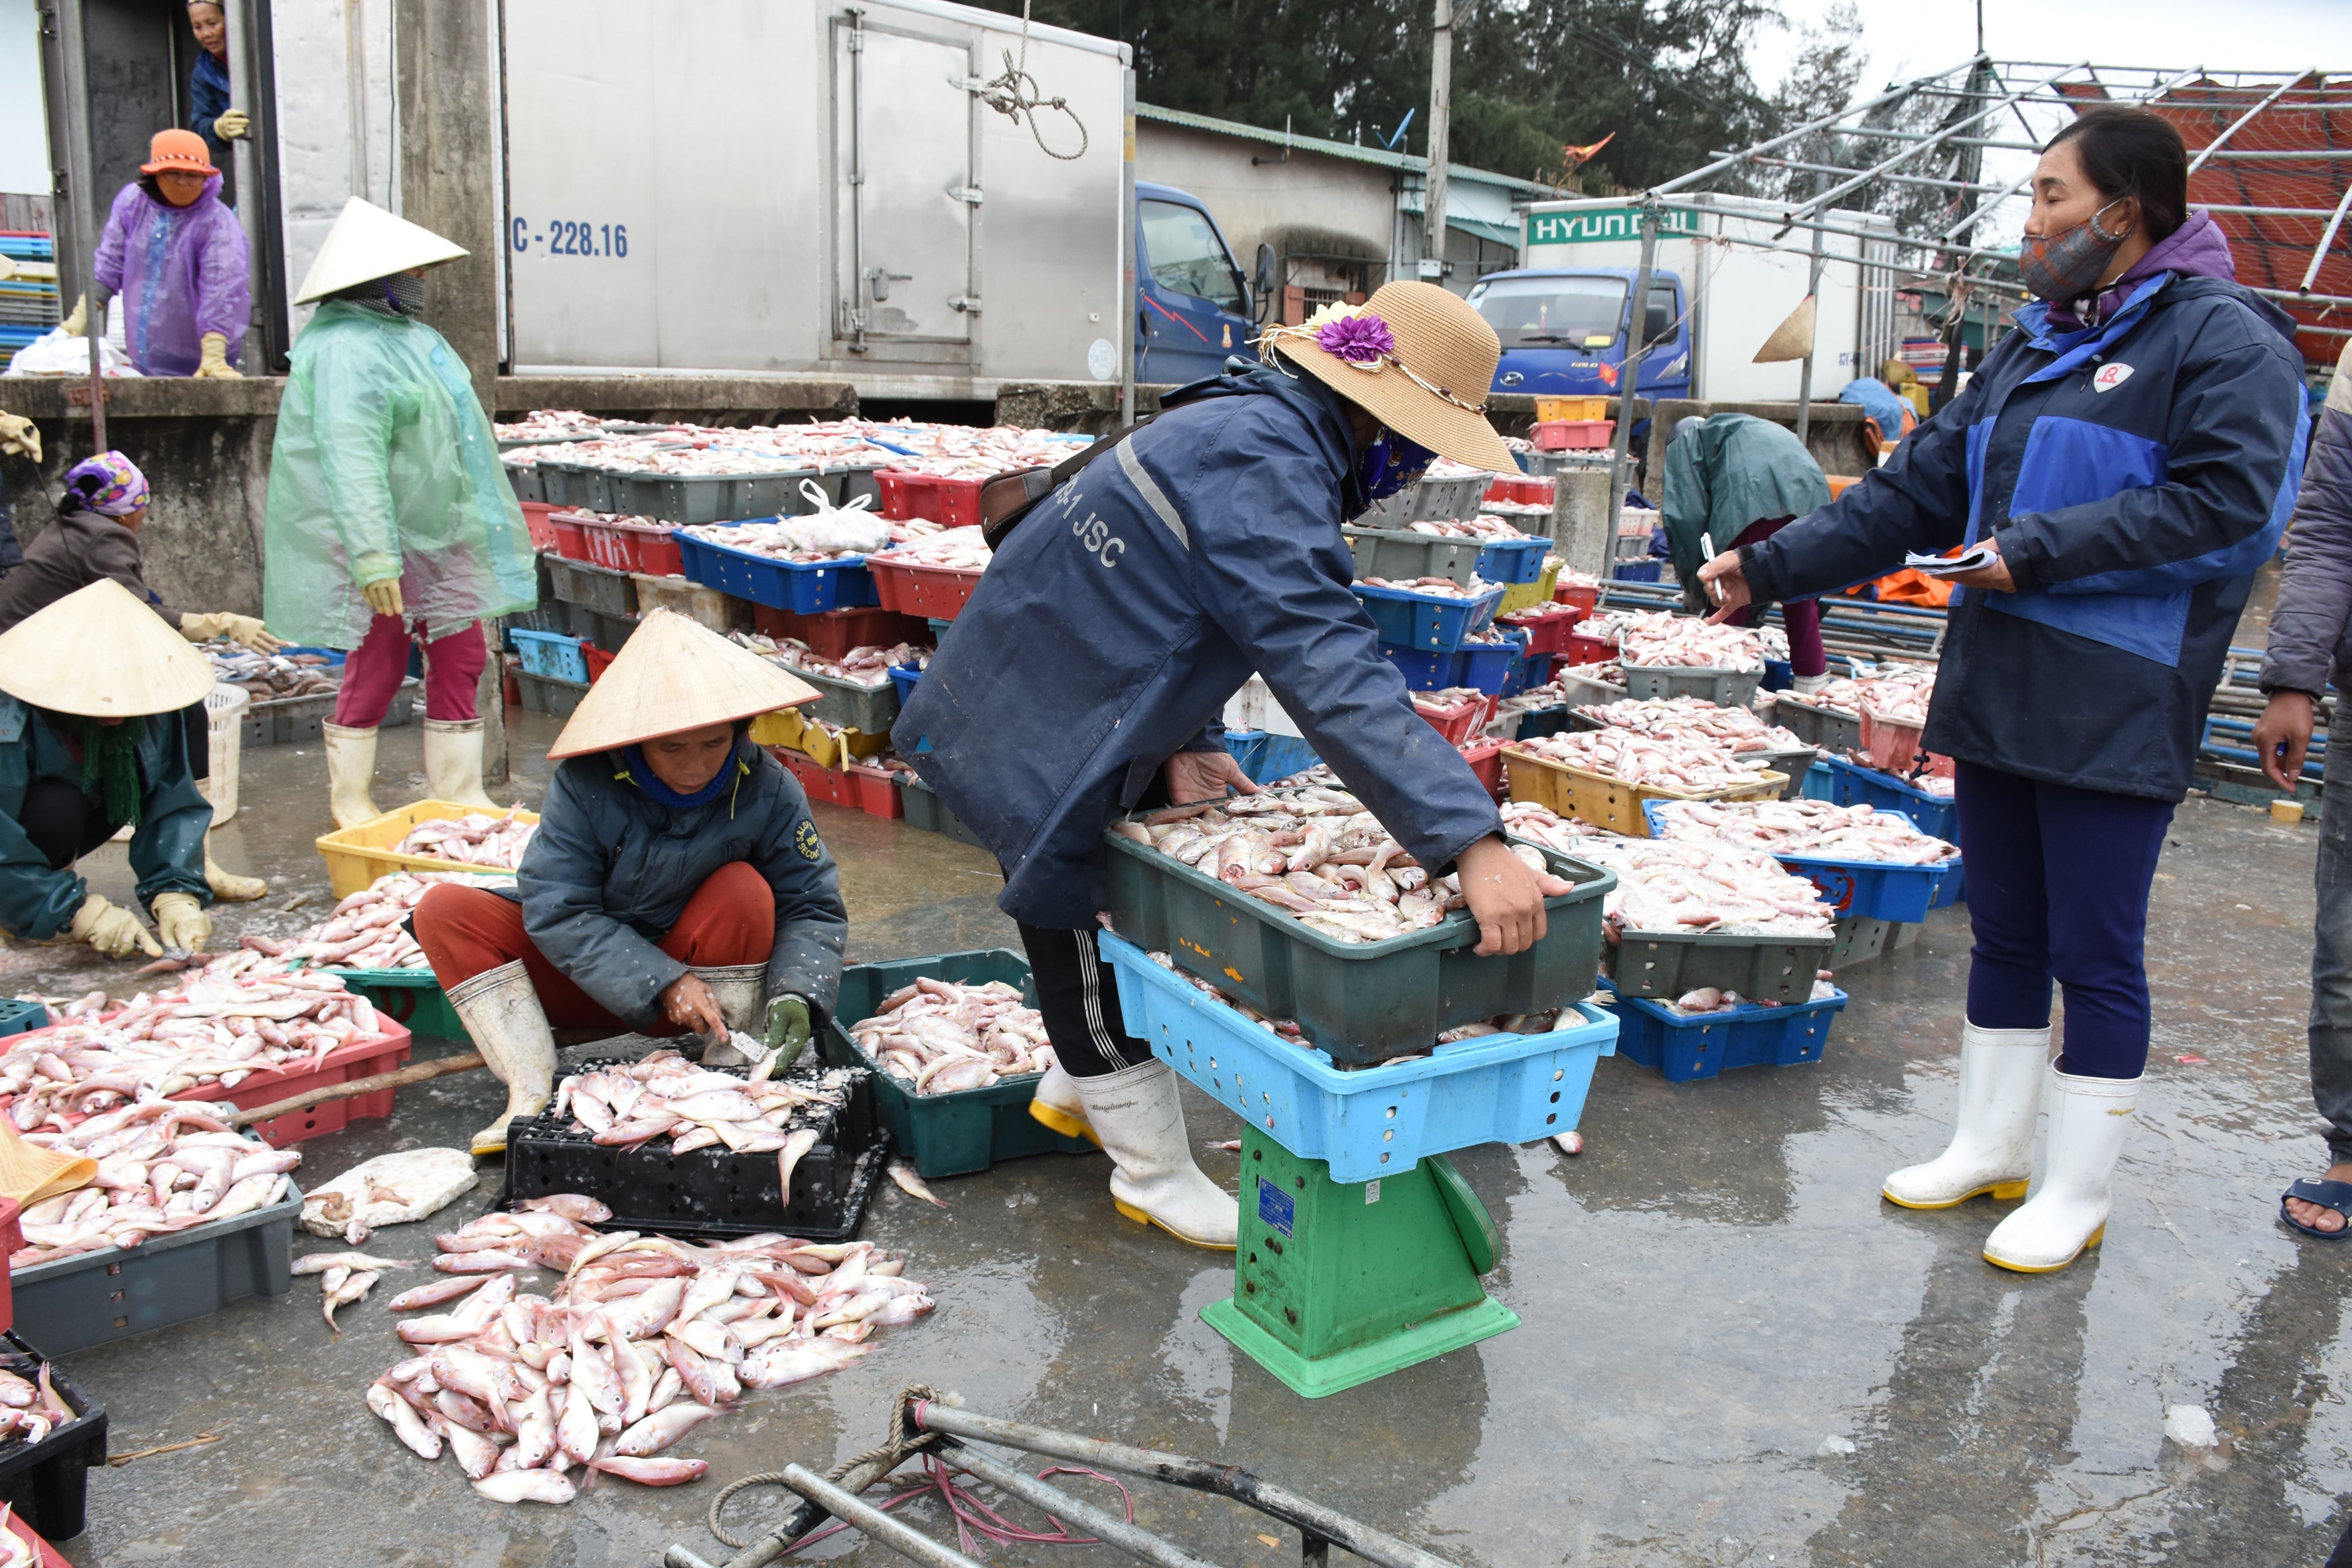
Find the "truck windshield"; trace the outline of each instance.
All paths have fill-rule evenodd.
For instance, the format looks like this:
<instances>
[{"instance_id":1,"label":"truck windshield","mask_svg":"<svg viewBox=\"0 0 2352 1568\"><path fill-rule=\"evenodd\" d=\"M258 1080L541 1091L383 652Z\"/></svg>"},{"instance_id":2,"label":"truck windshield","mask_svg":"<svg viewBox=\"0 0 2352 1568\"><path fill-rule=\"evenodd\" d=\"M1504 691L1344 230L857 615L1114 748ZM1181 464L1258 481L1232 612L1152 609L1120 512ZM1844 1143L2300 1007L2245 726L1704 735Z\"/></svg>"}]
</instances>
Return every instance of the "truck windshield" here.
<instances>
[{"instance_id":1,"label":"truck windshield","mask_svg":"<svg viewBox=\"0 0 2352 1568\"><path fill-rule=\"evenodd\" d=\"M1162 288L1207 300L1224 310L1239 313L1243 302L1233 265L1216 232L1200 211L1173 203L1148 200L1139 203L1143 247L1152 278Z\"/></svg>"},{"instance_id":2,"label":"truck windshield","mask_svg":"<svg viewBox=\"0 0 2352 1568\"><path fill-rule=\"evenodd\" d=\"M1528 278L1491 280L1478 285L1468 297L1471 303L1496 331L1505 350L1522 345L1564 346L1581 350L1588 336L1615 340L1621 326L1628 286L1621 279L1598 277Z\"/></svg>"}]
</instances>

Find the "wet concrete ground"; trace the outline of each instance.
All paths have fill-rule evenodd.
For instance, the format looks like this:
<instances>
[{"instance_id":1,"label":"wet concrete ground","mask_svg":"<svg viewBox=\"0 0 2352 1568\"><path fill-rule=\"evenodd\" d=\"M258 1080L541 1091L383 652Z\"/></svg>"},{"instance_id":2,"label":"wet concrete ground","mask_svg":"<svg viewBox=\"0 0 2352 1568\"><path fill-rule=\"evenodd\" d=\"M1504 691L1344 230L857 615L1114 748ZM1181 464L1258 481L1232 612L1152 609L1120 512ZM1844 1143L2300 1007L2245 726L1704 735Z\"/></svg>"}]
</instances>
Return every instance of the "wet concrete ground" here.
<instances>
[{"instance_id":1,"label":"wet concrete ground","mask_svg":"<svg viewBox=\"0 0 2352 1568\"><path fill-rule=\"evenodd\" d=\"M972 1407L1233 1462L1480 1568L1686 1565L2317 1564L2352 1489L2352 1351L2342 1308L2351 1251L2297 1238L2274 1220L2279 1189L2323 1163L2302 1045L2315 826L2279 827L2257 811L2192 798L2163 858L2149 941L2158 1040L2103 1250L2053 1277L2006 1275L1978 1257L1994 1206L1911 1214L1877 1198L1883 1173L1939 1149L1949 1121L1968 937L1965 909L1939 912L1916 946L1840 976L1853 996L1820 1064L1675 1086L1622 1058L1601 1062L1583 1119L1588 1152L1486 1147L1459 1160L1500 1221L1506 1250L1489 1287L1525 1319L1518 1331L1322 1402L1301 1402L1199 1321L1199 1308L1230 1292L1230 1264L1118 1219L1105 1195L1102 1158L1046 1155L939 1184L948 1213L883 1188L864 1234L909 1256L940 1307L839 1375L752 1399L682 1445L713 1464L710 1481L660 1492L608 1481L564 1510L484 1503L454 1469L409 1456L360 1402L368 1379L400 1355L380 1289L329 1336L314 1281L185 1326L65 1358L69 1375L108 1405L118 1453L223 1430L219 1442L94 1473L76 1563L646 1565L672 1541L721 1560L701 1514L718 1482L795 1461L822 1469L877 1442L892 1391L916 1382L961 1392ZM819 823L845 872L853 962L1009 942L986 858L942 838L820 805ZM241 817L219 834L224 861L271 876L271 900L225 913L222 932L292 931L322 911L327 884L310 840L329 826L316 746L247 753ZM306 1183L394 1147L461 1143L494 1106L489 1079L465 1074L404 1092L398 1116L304 1144ZM1137 1517L1231 1568L1276 1568L1297 1558L1297 1535L1231 1505L1137 1483ZM8 988L125 987L121 972L73 948L6 952ZM380 804L422 795L415 729L386 732ZM2169 1405L2210 1411L2222 1447L2191 1453L2163 1436ZM1111 1563L1107 1548L992 1547L994 1563ZM382 1232L373 1250L427 1258L426 1226ZM1224 1111L1192 1098L1195 1142L1234 1135ZM94 881L127 897L119 849L104 850ZM897 1561L845 1537L814 1554ZM536 756L553 727L526 719L517 753ZM929 1501L911 1516L937 1537L952 1531ZM1232 1156L1203 1154L1210 1173L1231 1183ZM544 769L519 780L519 798L537 799Z\"/></svg>"}]
</instances>

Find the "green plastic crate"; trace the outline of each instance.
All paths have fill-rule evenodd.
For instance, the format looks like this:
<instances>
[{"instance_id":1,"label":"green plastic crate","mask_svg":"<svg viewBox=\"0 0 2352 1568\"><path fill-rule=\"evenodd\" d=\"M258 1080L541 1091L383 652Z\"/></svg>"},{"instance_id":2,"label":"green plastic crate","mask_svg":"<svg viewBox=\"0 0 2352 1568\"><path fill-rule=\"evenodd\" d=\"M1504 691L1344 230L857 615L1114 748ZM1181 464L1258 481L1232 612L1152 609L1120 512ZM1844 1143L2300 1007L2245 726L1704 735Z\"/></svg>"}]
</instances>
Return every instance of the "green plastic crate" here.
<instances>
[{"instance_id":1,"label":"green plastic crate","mask_svg":"<svg viewBox=\"0 0 2352 1568\"><path fill-rule=\"evenodd\" d=\"M908 1084L887 1073L852 1040L845 1026L873 1016L882 999L921 976L972 984L999 981L1020 987L1028 1005L1035 1005L1035 994L1024 956L999 948L849 967L842 974L835 1016L824 1038L824 1058L833 1065L855 1065L872 1070L874 1092L896 1145L923 1176L946 1176L986 1170L995 1162L1044 1152L1085 1153L1095 1147L1088 1140L1057 1135L1028 1112L1037 1079L1026 1076L986 1088L919 1097Z\"/></svg>"},{"instance_id":2,"label":"green plastic crate","mask_svg":"<svg viewBox=\"0 0 2352 1568\"><path fill-rule=\"evenodd\" d=\"M348 989L366 996L373 1006L409 1029L412 1034L461 1040L470 1038L431 969L369 969L333 967L326 971L341 978Z\"/></svg>"}]
</instances>

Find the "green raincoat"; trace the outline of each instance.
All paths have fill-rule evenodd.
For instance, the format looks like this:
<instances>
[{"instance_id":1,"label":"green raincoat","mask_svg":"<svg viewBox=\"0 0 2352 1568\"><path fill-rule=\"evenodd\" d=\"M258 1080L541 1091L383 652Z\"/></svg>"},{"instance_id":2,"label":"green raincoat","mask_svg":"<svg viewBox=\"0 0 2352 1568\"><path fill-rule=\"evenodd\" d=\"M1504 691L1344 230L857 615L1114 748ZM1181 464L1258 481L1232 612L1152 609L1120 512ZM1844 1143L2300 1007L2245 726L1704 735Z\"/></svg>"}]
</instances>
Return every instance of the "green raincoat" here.
<instances>
[{"instance_id":1,"label":"green raincoat","mask_svg":"<svg viewBox=\"0 0 2352 1568\"><path fill-rule=\"evenodd\" d=\"M1803 516L1829 504L1831 498L1821 467L1790 429L1752 416L1727 413L1713 416L1667 446L1662 510L1678 580L1692 584L1706 559L1701 534L1709 534L1718 553L1729 551L1739 534L1759 521Z\"/></svg>"},{"instance_id":2,"label":"green raincoat","mask_svg":"<svg viewBox=\"0 0 2352 1568\"><path fill-rule=\"evenodd\" d=\"M524 520L499 460L495 434L459 357L431 326L331 299L322 305L294 347L273 447L266 525L265 621L274 633L296 643L350 650L365 638L373 616L361 593L362 585L397 576L406 616L442 637L482 618L528 610L536 605L536 564Z\"/></svg>"}]
</instances>

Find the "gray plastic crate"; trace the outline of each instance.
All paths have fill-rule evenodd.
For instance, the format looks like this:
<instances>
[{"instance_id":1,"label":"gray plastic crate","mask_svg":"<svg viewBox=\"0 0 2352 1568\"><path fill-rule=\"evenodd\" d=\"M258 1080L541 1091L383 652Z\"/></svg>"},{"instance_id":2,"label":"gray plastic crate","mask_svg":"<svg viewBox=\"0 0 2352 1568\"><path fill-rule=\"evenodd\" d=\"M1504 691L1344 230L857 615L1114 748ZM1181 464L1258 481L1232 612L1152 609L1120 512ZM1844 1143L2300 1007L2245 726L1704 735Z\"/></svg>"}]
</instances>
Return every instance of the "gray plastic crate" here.
<instances>
[{"instance_id":1,"label":"gray plastic crate","mask_svg":"<svg viewBox=\"0 0 2352 1568\"><path fill-rule=\"evenodd\" d=\"M551 593L555 599L609 616L635 616L640 612L632 573L544 554L541 558L548 573ZM570 635L583 635L575 626Z\"/></svg>"},{"instance_id":2,"label":"gray plastic crate","mask_svg":"<svg viewBox=\"0 0 2352 1568\"><path fill-rule=\"evenodd\" d=\"M1718 668L1698 667L1643 667L1622 664L1628 696L1635 700L1696 698L1722 707L1748 707L1753 702L1761 679L1761 671L1738 672Z\"/></svg>"},{"instance_id":3,"label":"gray plastic crate","mask_svg":"<svg viewBox=\"0 0 2352 1568\"><path fill-rule=\"evenodd\" d=\"M242 725L241 745L247 748L297 744L321 740L323 723L331 721L338 697L334 692L251 703ZM381 727L403 727L413 721L420 682L414 677L403 679L381 721Z\"/></svg>"},{"instance_id":4,"label":"gray plastic crate","mask_svg":"<svg viewBox=\"0 0 2352 1568\"><path fill-rule=\"evenodd\" d=\"M1860 717L1809 702L1785 690L1775 695L1775 721L1814 747L1839 757L1861 747Z\"/></svg>"},{"instance_id":5,"label":"gray plastic crate","mask_svg":"<svg viewBox=\"0 0 2352 1568\"><path fill-rule=\"evenodd\" d=\"M587 683L576 683L551 677L542 677L517 668L510 672L518 681L525 710L568 719L575 710L589 689Z\"/></svg>"},{"instance_id":6,"label":"gray plastic crate","mask_svg":"<svg viewBox=\"0 0 2352 1568\"><path fill-rule=\"evenodd\" d=\"M1803 777L1819 754L1815 749L1807 746L1790 750L1775 750L1759 753L1765 767L1769 771L1785 774L1788 780L1776 798L1793 799L1801 796Z\"/></svg>"},{"instance_id":7,"label":"gray plastic crate","mask_svg":"<svg viewBox=\"0 0 2352 1568\"><path fill-rule=\"evenodd\" d=\"M803 480L815 480L829 495L836 495L843 475L822 476L810 469L791 469L764 474L688 476L642 473L608 475L607 491L611 504L595 509L623 515L642 516L681 524L700 524L811 512L815 508L800 488Z\"/></svg>"},{"instance_id":8,"label":"gray plastic crate","mask_svg":"<svg viewBox=\"0 0 2352 1568\"><path fill-rule=\"evenodd\" d=\"M544 501L544 489L536 461L530 464L506 464L502 465L517 500L520 502L541 503Z\"/></svg>"},{"instance_id":9,"label":"gray plastic crate","mask_svg":"<svg viewBox=\"0 0 2352 1568\"><path fill-rule=\"evenodd\" d=\"M640 622L639 616L609 615L577 605L567 607L568 635L583 638L604 652L617 653L634 633Z\"/></svg>"},{"instance_id":10,"label":"gray plastic crate","mask_svg":"<svg viewBox=\"0 0 2352 1568\"><path fill-rule=\"evenodd\" d=\"M905 780L902 794L907 824L911 827L941 834L959 842L985 849L985 844L951 812L933 791L915 777Z\"/></svg>"},{"instance_id":11,"label":"gray plastic crate","mask_svg":"<svg viewBox=\"0 0 2352 1568\"><path fill-rule=\"evenodd\" d=\"M1354 556L1354 575L1358 580L1372 576L1407 582L1424 576L1444 577L1466 588L1474 578L1483 542L1477 540L1443 537L1402 530L1351 528L1342 529Z\"/></svg>"},{"instance_id":12,"label":"gray plastic crate","mask_svg":"<svg viewBox=\"0 0 2352 1568\"><path fill-rule=\"evenodd\" d=\"M753 622L751 605L748 602L679 576L656 576L643 573L631 573L641 614L662 607L682 615L723 636L734 631L751 631Z\"/></svg>"},{"instance_id":13,"label":"gray plastic crate","mask_svg":"<svg viewBox=\"0 0 2352 1568\"><path fill-rule=\"evenodd\" d=\"M1493 476L1484 473L1456 478L1422 479L1415 488L1415 521L1461 521L1477 516Z\"/></svg>"},{"instance_id":14,"label":"gray plastic crate","mask_svg":"<svg viewBox=\"0 0 2352 1568\"><path fill-rule=\"evenodd\" d=\"M248 1214L182 1232L153 1236L135 1248L100 1250L14 1270L11 1275L16 1331L50 1355L65 1354L202 1317L245 1297L284 1295L291 1286L291 1235L302 1201L297 1185L285 1201Z\"/></svg>"},{"instance_id":15,"label":"gray plastic crate","mask_svg":"<svg viewBox=\"0 0 2352 1568\"><path fill-rule=\"evenodd\" d=\"M1817 972L1827 967L1838 940L1834 933L1813 937L1717 933L1649 932L1625 931L1617 944L1603 949L1603 967L1622 994L1671 1000L1701 986L1737 992L1745 1001L1790 1003L1809 1000Z\"/></svg>"},{"instance_id":16,"label":"gray plastic crate","mask_svg":"<svg viewBox=\"0 0 2352 1568\"><path fill-rule=\"evenodd\" d=\"M886 678L880 687L866 687L830 676L796 669L793 673L824 695L819 700L803 710L820 719L872 734L887 734L898 714L899 704L896 685Z\"/></svg>"}]
</instances>

